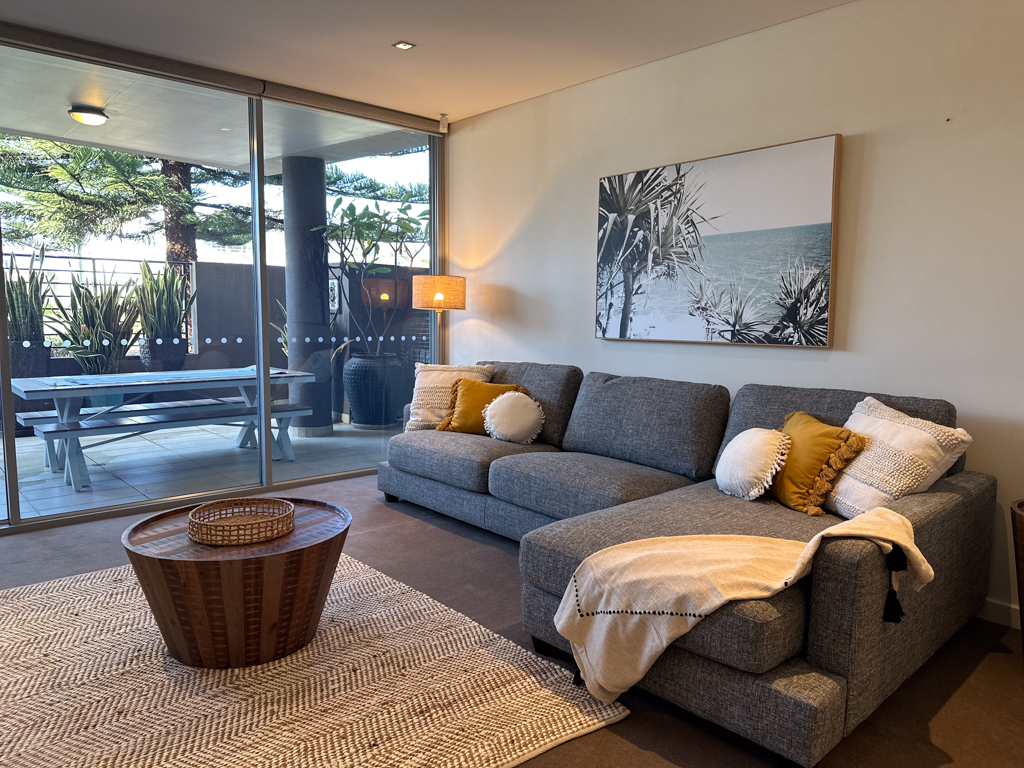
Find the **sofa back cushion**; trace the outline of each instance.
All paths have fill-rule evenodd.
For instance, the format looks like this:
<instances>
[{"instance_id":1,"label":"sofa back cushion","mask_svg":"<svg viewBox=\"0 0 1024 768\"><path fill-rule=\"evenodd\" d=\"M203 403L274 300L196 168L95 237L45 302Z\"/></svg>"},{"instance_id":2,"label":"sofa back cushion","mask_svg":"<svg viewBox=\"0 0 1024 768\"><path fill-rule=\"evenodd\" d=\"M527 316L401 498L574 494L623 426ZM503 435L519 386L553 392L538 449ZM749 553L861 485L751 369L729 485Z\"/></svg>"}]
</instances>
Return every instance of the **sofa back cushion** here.
<instances>
[{"instance_id":1,"label":"sofa back cushion","mask_svg":"<svg viewBox=\"0 0 1024 768\"><path fill-rule=\"evenodd\" d=\"M709 478L728 418L729 391L723 386L641 377L625 377L596 372L588 374L583 380L562 446L564 450L584 452L623 460L683 475L698 482Z\"/></svg>"},{"instance_id":2,"label":"sofa back cushion","mask_svg":"<svg viewBox=\"0 0 1024 768\"><path fill-rule=\"evenodd\" d=\"M772 429L781 428L788 413L801 410L829 425L842 427L850 416L858 402L869 396L873 397L888 406L915 418L923 419L949 427L955 427L957 415L955 406L945 400L880 394L838 389L807 388L753 384L748 384L739 389L735 397L722 444L723 449L733 437L748 429L756 427ZM953 474L963 469L964 457L961 457L948 474Z\"/></svg>"},{"instance_id":3,"label":"sofa back cushion","mask_svg":"<svg viewBox=\"0 0 1024 768\"><path fill-rule=\"evenodd\" d=\"M494 365L491 383L517 385L523 387L543 408L545 420L542 430L536 441L560 447L584 376L582 370L575 366L521 362L487 361L477 365Z\"/></svg>"}]
</instances>

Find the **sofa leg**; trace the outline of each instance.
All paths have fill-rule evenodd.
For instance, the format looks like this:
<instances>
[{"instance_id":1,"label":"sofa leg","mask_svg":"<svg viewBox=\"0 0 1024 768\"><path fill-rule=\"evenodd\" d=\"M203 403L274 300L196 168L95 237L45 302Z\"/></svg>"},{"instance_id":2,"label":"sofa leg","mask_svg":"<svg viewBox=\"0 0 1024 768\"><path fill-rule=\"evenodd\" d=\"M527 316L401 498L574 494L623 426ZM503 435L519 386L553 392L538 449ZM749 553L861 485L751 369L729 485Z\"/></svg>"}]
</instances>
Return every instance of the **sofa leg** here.
<instances>
[{"instance_id":1,"label":"sofa leg","mask_svg":"<svg viewBox=\"0 0 1024 768\"><path fill-rule=\"evenodd\" d=\"M385 492L384 495L385 501L388 503L395 503L400 502L400 497Z\"/></svg>"},{"instance_id":2,"label":"sofa leg","mask_svg":"<svg viewBox=\"0 0 1024 768\"><path fill-rule=\"evenodd\" d=\"M574 674L573 684L577 686L583 686L584 682L579 669L572 654L546 642L534 636L531 637L535 652L541 655L551 657L568 663Z\"/></svg>"}]
</instances>

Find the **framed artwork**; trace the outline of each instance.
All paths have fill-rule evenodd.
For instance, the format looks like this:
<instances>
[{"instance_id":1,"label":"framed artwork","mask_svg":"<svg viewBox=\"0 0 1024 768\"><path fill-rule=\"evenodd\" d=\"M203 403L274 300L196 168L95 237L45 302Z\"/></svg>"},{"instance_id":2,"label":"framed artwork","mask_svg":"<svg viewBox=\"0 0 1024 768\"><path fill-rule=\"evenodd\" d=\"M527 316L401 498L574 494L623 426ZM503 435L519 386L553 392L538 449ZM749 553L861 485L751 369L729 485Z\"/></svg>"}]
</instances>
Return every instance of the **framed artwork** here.
<instances>
[{"instance_id":1,"label":"framed artwork","mask_svg":"<svg viewBox=\"0 0 1024 768\"><path fill-rule=\"evenodd\" d=\"M832 343L832 280L841 138L839 134L602 178L599 187L596 336L603 339L827 347Z\"/></svg>"}]
</instances>

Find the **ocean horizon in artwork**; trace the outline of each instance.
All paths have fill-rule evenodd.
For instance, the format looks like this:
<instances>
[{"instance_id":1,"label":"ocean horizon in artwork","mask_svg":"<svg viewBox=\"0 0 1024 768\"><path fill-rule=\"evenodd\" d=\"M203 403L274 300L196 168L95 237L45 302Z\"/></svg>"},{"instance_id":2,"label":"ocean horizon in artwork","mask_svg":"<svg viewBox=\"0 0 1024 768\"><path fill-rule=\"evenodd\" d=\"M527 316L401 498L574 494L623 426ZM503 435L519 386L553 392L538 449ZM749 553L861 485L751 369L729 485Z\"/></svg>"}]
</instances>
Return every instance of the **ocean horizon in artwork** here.
<instances>
[{"instance_id":1,"label":"ocean horizon in artwork","mask_svg":"<svg viewBox=\"0 0 1024 768\"><path fill-rule=\"evenodd\" d=\"M841 136L835 135L602 178L599 189L596 336L608 339L827 347L832 337L831 300L836 171Z\"/></svg>"},{"instance_id":2,"label":"ocean horizon in artwork","mask_svg":"<svg viewBox=\"0 0 1024 768\"><path fill-rule=\"evenodd\" d=\"M779 275L790 268L803 269L816 272L823 269L831 271L832 224L826 223L710 235L703 237L706 253L703 260L703 270L713 284L734 286L740 295L769 310L778 292ZM632 339L673 340L706 334L707 324L703 319L690 314L687 299L688 283L677 279L651 282L649 297L637 307Z\"/></svg>"}]
</instances>

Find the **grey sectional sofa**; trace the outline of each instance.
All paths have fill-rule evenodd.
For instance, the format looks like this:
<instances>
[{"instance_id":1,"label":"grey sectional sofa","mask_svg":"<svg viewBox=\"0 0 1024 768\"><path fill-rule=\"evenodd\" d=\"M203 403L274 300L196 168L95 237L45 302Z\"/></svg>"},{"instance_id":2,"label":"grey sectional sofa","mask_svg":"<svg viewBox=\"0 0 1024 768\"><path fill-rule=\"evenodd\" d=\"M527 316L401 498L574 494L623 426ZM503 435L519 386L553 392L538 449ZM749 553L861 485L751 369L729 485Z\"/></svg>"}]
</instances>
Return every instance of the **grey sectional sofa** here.
<instances>
[{"instance_id":1,"label":"grey sectional sofa","mask_svg":"<svg viewBox=\"0 0 1024 768\"><path fill-rule=\"evenodd\" d=\"M523 625L539 643L570 650L552 623L564 589L581 560L607 546L650 537L698 534L747 534L807 541L824 528L842 522L837 516L808 517L765 497L752 503L721 494L712 476L716 456L732 437L750 427L779 428L788 412L801 409L830 424L841 425L867 392L749 385L738 390L730 412L728 391L719 386L581 372L568 366L496 363L495 381L521 384L543 404L549 421L539 443L521 447L483 437L428 431L392 437L387 461L379 466L378 486L389 499L402 498L521 541ZM828 539L818 551L811 576L770 599L732 602L699 623L665 652L639 686L803 765L815 765L983 606L986 595L996 488L993 476L963 470L963 459L927 492L900 499L892 508L912 520L918 545L934 567L937 578L921 592L899 590L906 616L898 625L881 620L890 578L885 559L873 543L855 539ZM945 401L871 394L908 415L955 427L956 409Z\"/></svg>"}]
</instances>

